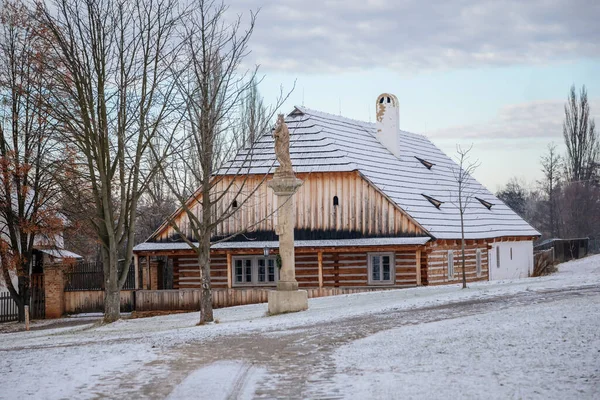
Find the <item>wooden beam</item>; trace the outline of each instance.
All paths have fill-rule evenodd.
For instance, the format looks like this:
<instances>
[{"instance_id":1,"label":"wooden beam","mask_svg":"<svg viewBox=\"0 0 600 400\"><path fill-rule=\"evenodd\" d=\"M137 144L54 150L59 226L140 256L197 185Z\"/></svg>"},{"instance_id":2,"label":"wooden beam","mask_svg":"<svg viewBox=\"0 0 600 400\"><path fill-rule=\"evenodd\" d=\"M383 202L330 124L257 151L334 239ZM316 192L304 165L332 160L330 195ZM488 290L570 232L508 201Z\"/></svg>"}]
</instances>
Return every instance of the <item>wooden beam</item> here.
<instances>
[{"instance_id":1,"label":"wooden beam","mask_svg":"<svg viewBox=\"0 0 600 400\"><path fill-rule=\"evenodd\" d=\"M324 252L320 251L318 253L318 276L319 288L322 288L323 286L323 253Z\"/></svg>"},{"instance_id":2,"label":"wooden beam","mask_svg":"<svg viewBox=\"0 0 600 400\"><path fill-rule=\"evenodd\" d=\"M421 250L417 250L416 253L416 278L417 286L421 286L422 285L421 280Z\"/></svg>"},{"instance_id":3,"label":"wooden beam","mask_svg":"<svg viewBox=\"0 0 600 400\"><path fill-rule=\"evenodd\" d=\"M136 290L139 289L139 256L138 254L134 254L134 270L135 282L134 287Z\"/></svg>"},{"instance_id":4,"label":"wooden beam","mask_svg":"<svg viewBox=\"0 0 600 400\"><path fill-rule=\"evenodd\" d=\"M227 252L227 286L230 290L232 287L232 256L231 252Z\"/></svg>"},{"instance_id":5,"label":"wooden beam","mask_svg":"<svg viewBox=\"0 0 600 400\"><path fill-rule=\"evenodd\" d=\"M379 252L402 251L412 251L423 247L423 245L381 245L377 246L361 246L311 247L295 247L295 253L315 253L319 252L330 253L359 252ZM157 256L195 256L196 254L192 249L187 250L178 250L140 251L135 254L142 257ZM238 248L236 249L221 249L211 250L211 254L224 255L229 254L260 255L264 253L264 248Z\"/></svg>"},{"instance_id":6,"label":"wooden beam","mask_svg":"<svg viewBox=\"0 0 600 400\"><path fill-rule=\"evenodd\" d=\"M147 269L146 267L147 275L147 285L146 289L149 290L151 289L151 282L150 263L150 256L146 256L146 263Z\"/></svg>"}]
</instances>

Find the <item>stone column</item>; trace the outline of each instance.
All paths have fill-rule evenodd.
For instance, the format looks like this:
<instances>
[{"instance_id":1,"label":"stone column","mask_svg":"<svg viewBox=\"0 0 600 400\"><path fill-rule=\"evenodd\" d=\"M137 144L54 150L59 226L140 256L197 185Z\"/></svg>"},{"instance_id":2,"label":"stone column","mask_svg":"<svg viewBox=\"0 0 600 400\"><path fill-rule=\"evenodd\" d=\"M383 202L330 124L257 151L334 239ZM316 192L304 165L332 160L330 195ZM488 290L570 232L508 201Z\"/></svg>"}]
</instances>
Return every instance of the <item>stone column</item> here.
<instances>
[{"instance_id":1,"label":"stone column","mask_svg":"<svg viewBox=\"0 0 600 400\"><path fill-rule=\"evenodd\" d=\"M44 279L45 301L45 318L50 319L62 317L65 311L65 295L64 291L65 287L65 280L63 266L59 264L49 265L44 266Z\"/></svg>"},{"instance_id":2,"label":"stone column","mask_svg":"<svg viewBox=\"0 0 600 400\"><path fill-rule=\"evenodd\" d=\"M268 297L269 315L306 310L308 306L307 291L298 291L298 283L295 277L295 259L294 236L295 217L294 194L302 184L301 180L296 178L293 172L276 172L273 180L268 183L269 187L273 189L276 196L278 208L277 213L278 218L277 233L279 237L279 252L281 259L281 267L279 271L279 279L276 291L270 291Z\"/></svg>"}]
</instances>

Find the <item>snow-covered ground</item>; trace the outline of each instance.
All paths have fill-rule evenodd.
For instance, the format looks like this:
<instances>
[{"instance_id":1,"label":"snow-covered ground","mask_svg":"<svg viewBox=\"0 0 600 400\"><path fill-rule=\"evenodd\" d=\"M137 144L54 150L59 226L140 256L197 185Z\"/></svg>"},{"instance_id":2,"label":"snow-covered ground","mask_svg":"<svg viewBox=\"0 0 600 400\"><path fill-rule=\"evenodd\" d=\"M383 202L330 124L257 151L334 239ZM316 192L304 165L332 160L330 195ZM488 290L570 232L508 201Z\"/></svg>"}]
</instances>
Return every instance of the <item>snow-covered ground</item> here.
<instances>
[{"instance_id":1,"label":"snow-covered ground","mask_svg":"<svg viewBox=\"0 0 600 400\"><path fill-rule=\"evenodd\" d=\"M600 395L600 321L598 315L600 308L600 295L593 298L577 298L540 306L515 307L485 314L387 330L340 347L334 355L337 371L331 391L336 389L346 398L360 399L371 398L405 398L434 397L441 398L464 397L505 399L510 398L541 398L545 399L596 398Z\"/></svg>"},{"instance_id":2,"label":"snow-covered ground","mask_svg":"<svg viewBox=\"0 0 600 400\"><path fill-rule=\"evenodd\" d=\"M195 398L202 392L202 398L251 397L273 397L267 389L294 382L294 368L278 369L264 360L269 349L259 348L260 340L282 346L282 354L291 360L327 352L326 361L314 359L314 371L326 369L328 373L311 378L310 371L298 375L309 379L298 383L304 394L296 397L320 397L311 393L328 393L341 398L482 398L598 398L600 383L600 292L592 290L587 296L566 296L550 302L542 301L546 293L574 288L600 287L600 255L560 265L558 273L548 277L477 283L464 290L458 285L418 288L311 299L307 312L270 317L266 317L266 304L215 310L216 324L195 327L199 314L193 313L122 321L106 326L97 324L0 334L0 398L93 398L98 397ZM500 305L491 309L449 317L444 306L482 303L488 301ZM403 324L388 320L378 328L377 321L395 313L418 316L433 308L432 321ZM363 317L370 329L355 339L351 335L339 336L351 320L360 322ZM257 346L234 354L228 348L239 336L257 340ZM512 296L522 296L526 301L500 306ZM288 349L297 349L298 355Z\"/></svg>"}]
</instances>

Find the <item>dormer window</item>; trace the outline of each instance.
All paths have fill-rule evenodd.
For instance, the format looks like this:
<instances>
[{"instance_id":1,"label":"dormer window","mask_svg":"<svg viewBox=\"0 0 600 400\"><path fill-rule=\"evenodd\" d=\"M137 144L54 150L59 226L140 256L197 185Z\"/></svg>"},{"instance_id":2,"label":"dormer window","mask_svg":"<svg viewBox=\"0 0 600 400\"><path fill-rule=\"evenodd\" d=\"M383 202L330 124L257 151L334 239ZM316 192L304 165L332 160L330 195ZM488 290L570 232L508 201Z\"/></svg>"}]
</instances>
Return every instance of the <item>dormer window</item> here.
<instances>
[{"instance_id":1,"label":"dormer window","mask_svg":"<svg viewBox=\"0 0 600 400\"><path fill-rule=\"evenodd\" d=\"M484 200L480 198L475 197L475 198L490 211L493 205L493 204Z\"/></svg>"},{"instance_id":2,"label":"dormer window","mask_svg":"<svg viewBox=\"0 0 600 400\"><path fill-rule=\"evenodd\" d=\"M415 156L416 159L424 165L427 169L431 169L435 164L432 163L420 158Z\"/></svg>"},{"instance_id":3,"label":"dormer window","mask_svg":"<svg viewBox=\"0 0 600 400\"><path fill-rule=\"evenodd\" d=\"M432 204L438 209L440 209L441 204L443 204L443 202L431 197L424 194L421 195L424 197Z\"/></svg>"},{"instance_id":4,"label":"dormer window","mask_svg":"<svg viewBox=\"0 0 600 400\"><path fill-rule=\"evenodd\" d=\"M334 196L333 199L333 206L339 206L339 200L338 196Z\"/></svg>"}]
</instances>

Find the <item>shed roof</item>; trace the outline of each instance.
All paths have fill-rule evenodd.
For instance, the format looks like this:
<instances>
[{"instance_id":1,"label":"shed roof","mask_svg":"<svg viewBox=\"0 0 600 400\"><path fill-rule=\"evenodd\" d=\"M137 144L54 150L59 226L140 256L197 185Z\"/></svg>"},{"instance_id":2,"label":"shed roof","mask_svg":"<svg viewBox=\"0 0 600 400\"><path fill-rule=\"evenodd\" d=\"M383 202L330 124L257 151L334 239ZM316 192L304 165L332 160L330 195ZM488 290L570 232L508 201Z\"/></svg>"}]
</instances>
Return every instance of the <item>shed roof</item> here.
<instances>
[{"instance_id":1,"label":"shed roof","mask_svg":"<svg viewBox=\"0 0 600 400\"><path fill-rule=\"evenodd\" d=\"M37 249L41 252L49 255L56 258L67 258L80 259L84 258L82 256L70 251L64 249L60 249L56 248L58 249Z\"/></svg>"},{"instance_id":2,"label":"shed roof","mask_svg":"<svg viewBox=\"0 0 600 400\"><path fill-rule=\"evenodd\" d=\"M400 139L400 156L396 157L376 139L376 124L333 115L298 106L285 118L290 134L290 155L296 172L318 172L357 171L416 221L434 237L440 239L457 239L461 237L460 214L456 205L458 198L458 185L453 174L459 166L424 136L402 131ZM478 198L473 197L465 212L465 238L478 239L511 236L538 236L539 232L531 226L471 176L466 185L466 190ZM271 172L277 164L273 150L273 138L269 135L262 135L252 149L247 148L240 151L233 160L220 170L218 174L263 174ZM438 209L430 199L442 203ZM422 162L433 164L428 166Z\"/></svg>"}]
</instances>

